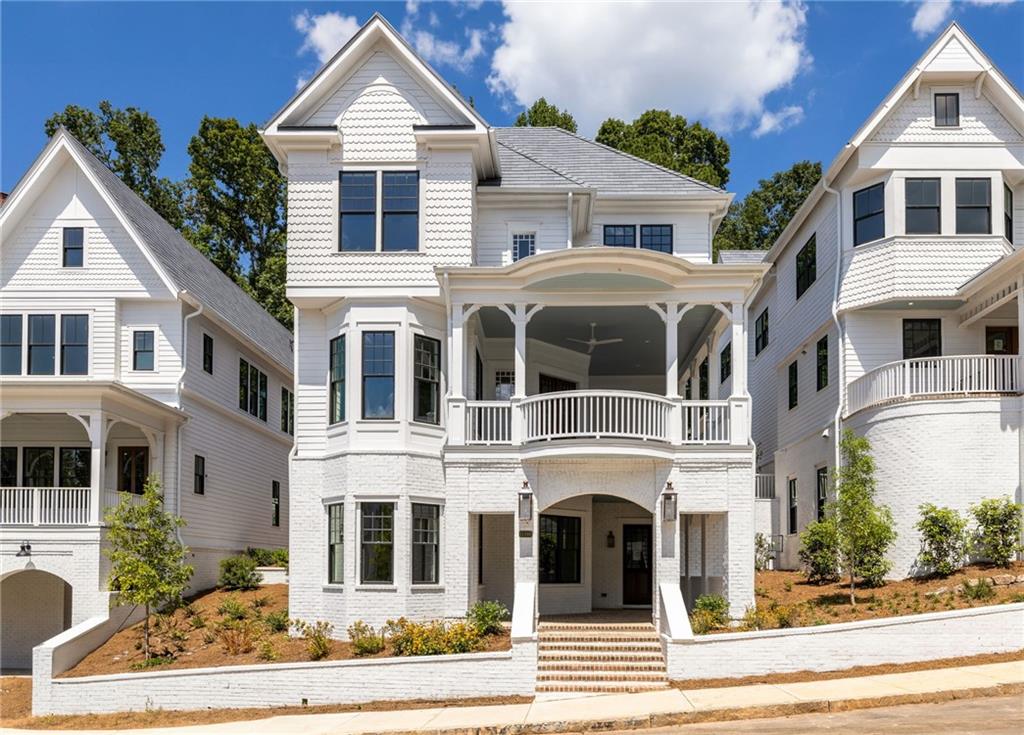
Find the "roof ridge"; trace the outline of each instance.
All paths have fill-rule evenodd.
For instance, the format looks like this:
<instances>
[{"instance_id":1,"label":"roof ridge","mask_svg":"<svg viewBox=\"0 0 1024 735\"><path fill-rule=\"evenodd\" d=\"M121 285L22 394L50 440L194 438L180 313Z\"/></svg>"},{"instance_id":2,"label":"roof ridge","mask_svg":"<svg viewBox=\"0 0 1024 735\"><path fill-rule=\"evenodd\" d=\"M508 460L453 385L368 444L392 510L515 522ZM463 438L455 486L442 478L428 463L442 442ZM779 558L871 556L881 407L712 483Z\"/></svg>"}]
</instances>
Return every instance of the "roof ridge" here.
<instances>
[{"instance_id":1,"label":"roof ridge","mask_svg":"<svg viewBox=\"0 0 1024 735\"><path fill-rule=\"evenodd\" d=\"M540 166L582 187L589 187L591 185L571 175L557 169L552 166L537 159L521 150L517 147L504 141L498 140L498 145L506 148Z\"/></svg>"}]
</instances>

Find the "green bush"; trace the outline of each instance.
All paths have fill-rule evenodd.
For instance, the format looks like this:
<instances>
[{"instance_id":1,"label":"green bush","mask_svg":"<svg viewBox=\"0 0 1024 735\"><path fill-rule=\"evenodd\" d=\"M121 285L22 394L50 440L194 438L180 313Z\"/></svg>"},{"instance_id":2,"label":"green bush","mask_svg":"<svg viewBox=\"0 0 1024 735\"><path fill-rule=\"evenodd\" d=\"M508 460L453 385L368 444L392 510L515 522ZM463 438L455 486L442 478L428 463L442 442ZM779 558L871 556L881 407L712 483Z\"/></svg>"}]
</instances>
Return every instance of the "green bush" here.
<instances>
[{"instance_id":1,"label":"green bush","mask_svg":"<svg viewBox=\"0 0 1024 735\"><path fill-rule=\"evenodd\" d=\"M264 618L264 622L270 631L277 633L287 631L289 625L288 612L286 609L270 612Z\"/></svg>"},{"instance_id":2,"label":"green bush","mask_svg":"<svg viewBox=\"0 0 1024 735\"><path fill-rule=\"evenodd\" d=\"M982 601L990 599L996 594L993 584L985 578L979 578L970 583L964 583L961 587L962 593L964 597L973 601Z\"/></svg>"},{"instance_id":3,"label":"green bush","mask_svg":"<svg viewBox=\"0 0 1024 735\"><path fill-rule=\"evenodd\" d=\"M388 620L386 627L387 636L395 656L404 656L441 655L466 652L478 649L480 645L480 635L475 625L465 622L461 622L447 625L442 621L433 621L422 623L411 622L404 618L396 620Z\"/></svg>"},{"instance_id":4,"label":"green bush","mask_svg":"<svg viewBox=\"0 0 1024 735\"><path fill-rule=\"evenodd\" d=\"M333 630L333 625L326 621L317 621L313 623L309 623L298 620L294 624L305 640L307 652L311 660L320 660L327 657L331 652L334 643L331 637Z\"/></svg>"},{"instance_id":5,"label":"green bush","mask_svg":"<svg viewBox=\"0 0 1024 735\"><path fill-rule=\"evenodd\" d=\"M720 627L718 620L715 614L707 610L695 610L690 616L690 622L693 633L698 635L707 633Z\"/></svg>"},{"instance_id":6,"label":"green bush","mask_svg":"<svg viewBox=\"0 0 1024 735\"><path fill-rule=\"evenodd\" d=\"M1022 505L1011 501L1008 497L986 499L971 507L971 512L977 524L974 541L974 548L979 555L998 566L1009 567L1014 554L1021 549L1020 542Z\"/></svg>"},{"instance_id":7,"label":"green bush","mask_svg":"<svg viewBox=\"0 0 1024 735\"><path fill-rule=\"evenodd\" d=\"M916 526L921 535L922 549L919 554L920 564L941 576L948 576L962 567L967 554L968 541L967 520L953 509L926 503L919 506L921 517Z\"/></svg>"},{"instance_id":8,"label":"green bush","mask_svg":"<svg viewBox=\"0 0 1024 735\"><path fill-rule=\"evenodd\" d=\"M256 570L257 563L249 556L233 556L220 561L220 571L219 586L225 589L234 590L247 590L257 588L261 581L261 576Z\"/></svg>"},{"instance_id":9,"label":"green bush","mask_svg":"<svg viewBox=\"0 0 1024 735\"><path fill-rule=\"evenodd\" d=\"M510 619L510 612L505 605L497 601L481 601L474 604L467 613L468 618L476 628L480 636L492 635L500 633L504 630L501 622Z\"/></svg>"},{"instance_id":10,"label":"green bush","mask_svg":"<svg viewBox=\"0 0 1024 735\"><path fill-rule=\"evenodd\" d=\"M217 634L226 653L230 655L238 655L251 652L255 649L259 636L258 624L254 621L241 619L230 619L221 623L218 627Z\"/></svg>"},{"instance_id":11,"label":"green bush","mask_svg":"<svg viewBox=\"0 0 1024 735\"><path fill-rule=\"evenodd\" d=\"M236 596L230 595L225 597L217 609L218 613L228 620L242 620L248 617L249 611Z\"/></svg>"},{"instance_id":12,"label":"green bush","mask_svg":"<svg viewBox=\"0 0 1024 735\"><path fill-rule=\"evenodd\" d=\"M246 549L245 555L255 560L256 566L265 567L288 567L288 550L284 548L271 549L250 547Z\"/></svg>"},{"instance_id":13,"label":"green bush","mask_svg":"<svg viewBox=\"0 0 1024 735\"><path fill-rule=\"evenodd\" d=\"M774 557L774 553L769 538L762 533L759 532L755 534L755 571L764 571L769 569L770 563Z\"/></svg>"},{"instance_id":14,"label":"green bush","mask_svg":"<svg viewBox=\"0 0 1024 735\"><path fill-rule=\"evenodd\" d=\"M799 558L804 568L804 572L809 582L819 584L836 581L839 577L839 536L837 527L833 518L827 518L823 520L811 522L800 535L801 546L799 552Z\"/></svg>"},{"instance_id":15,"label":"green bush","mask_svg":"<svg viewBox=\"0 0 1024 735\"><path fill-rule=\"evenodd\" d=\"M348 634L356 656L374 655L384 650L386 643L384 635L362 621L357 621L348 627Z\"/></svg>"},{"instance_id":16,"label":"green bush","mask_svg":"<svg viewBox=\"0 0 1024 735\"><path fill-rule=\"evenodd\" d=\"M710 616L710 620L714 623L714 627L722 627L728 624L729 620L729 605L727 600L720 595L702 595L697 598L694 607L694 613L706 613Z\"/></svg>"}]
</instances>

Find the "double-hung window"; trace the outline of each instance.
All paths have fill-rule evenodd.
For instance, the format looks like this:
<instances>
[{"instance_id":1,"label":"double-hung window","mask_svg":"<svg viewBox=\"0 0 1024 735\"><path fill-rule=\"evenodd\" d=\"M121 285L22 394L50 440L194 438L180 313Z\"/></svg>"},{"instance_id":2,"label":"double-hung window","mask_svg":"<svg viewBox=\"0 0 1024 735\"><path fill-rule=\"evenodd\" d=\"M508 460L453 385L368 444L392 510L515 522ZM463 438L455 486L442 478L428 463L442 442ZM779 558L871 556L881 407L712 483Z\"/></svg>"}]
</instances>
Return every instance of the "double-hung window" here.
<instances>
[{"instance_id":1,"label":"double-hung window","mask_svg":"<svg viewBox=\"0 0 1024 735\"><path fill-rule=\"evenodd\" d=\"M941 355L941 319L903 319L903 359L910 359L930 357L936 357Z\"/></svg>"},{"instance_id":2,"label":"double-hung window","mask_svg":"<svg viewBox=\"0 0 1024 735\"><path fill-rule=\"evenodd\" d=\"M393 419L395 391L394 378L394 331L369 331L362 334L362 359L363 419Z\"/></svg>"},{"instance_id":3,"label":"double-hung window","mask_svg":"<svg viewBox=\"0 0 1024 735\"><path fill-rule=\"evenodd\" d=\"M328 523L328 584L343 584L344 577L344 503L334 503L327 505Z\"/></svg>"},{"instance_id":4,"label":"double-hung window","mask_svg":"<svg viewBox=\"0 0 1024 735\"><path fill-rule=\"evenodd\" d=\"M33 375L53 375L55 371L55 315L31 314L28 318L28 374Z\"/></svg>"},{"instance_id":5,"label":"double-hung window","mask_svg":"<svg viewBox=\"0 0 1024 735\"><path fill-rule=\"evenodd\" d=\"M87 447L61 447L59 451L59 487L89 487L91 480L90 472L91 466L91 449Z\"/></svg>"},{"instance_id":6,"label":"double-hung window","mask_svg":"<svg viewBox=\"0 0 1024 735\"><path fill-rule=\"evenodd\" d=\"M512 258L513 262L519 261L536 253L536 232L516 232L511 234L512 246Z\"/></svg>"},{"instance_id":7,"label":"double-hung window","mask_svg":"<svg viewBox=\"0 0 1024 735\"><path fill-rule=\"evenodd\" d=\"M732 353L731 342L722 349L720 356L720 383L724 383L731 375L732 364L731 366Z\"/></svg>"},{"instance_id":8,"label":"double-hung window","mask_svg":"<svg viewBox=\"0 0 1024 735\"><path fill-rule=\"evenodd\" d=\"M1010 243L1014 243L1013 197L1013 193L1009 186L1004 184L1004 236Z\"/></svg>"},{"instance_id":9,"label":"double-hung window","mask_svg":"<svg viewBox=\"0 0 1024 735\"><path fill-rule=\"evenodd\" d=\"M136 371L154 371L154 357L155 353L154 334L154 330L138 330L133 333L133 354L132 369Z\"/></svg>"},{"instance_id":10,"label":"double-hung window","mask_svg":"<svg viewBox=\"0 0 1024 735\"><path fill-rule=\"evenodd\" d=\"M816 235L812 235L810 239L796 255L796 297L799 299L802 295L813 283L816 279Z\"/></svg>"},{"instance_id":11,"label":"double-hung window","mask_svg":"<svg viewBox=\"0 0 1024 735\"><path fill-rule=\"evenodd\" d=\"M295 401L293 392L282 386L281 391L281 431L294 436Z\"/></svg>"},{"instance_id":12,"label":"double-hung window","mask_svg":"<svg viewBox=\"0 0 1024 735\"><path fill-rule=\"evenodd\" d=\"M378 502L364 502L359 504L361 520L361 531L360 545L361 567L360 582L369 584L393 583L394 539L394 503Z\"/></svg>"},{"instance_id":13,"label":"double-hung window","mask_svg":"<svg viewBox=\"0 0 1024 735\"><path fill-rule=\"evenodd\" d=\"M818 392L828 386L829 379L828 354L828 336L824 335L816 344L816 387Z\"/></svg>"},{"instance_id":14,"label":"double-hung window","mask_svg":"<svg viewBox=\"0 0 1024 735\"><path fill-rule=\"evenodd\" d=\"M382 172L382 239L381 250L386 251L416 251L418 247L419 172Z\"/></svg>"},{"instance_id":15,"label":"double-hung window","mask_svg":"<svg viewBox=\"0 0 1024 735\"><path fill-rule=\"evenodd\" d=\"M623 247L634 248L636 245L636 227L633 225L604 225L603 230L603 245L613 247Z\"/></svg>"},{"instance_id":16,"label":"double-hung window","mask_svg":"<svg viewBox=\"0 0 1024 735\"><path fill-rule=\"evenodd\" d=\"M768 308L765 308L757 318L755 322L755 356L765 349L769 343L769 315Z\"/></svg>"},{"instance_id":17,"label":"double-hung window","mask_svg":"<svg viewBox=\"0 0 1024 735\"><path fill-rule=\"evenodd\" d=\"M795 361L788 365L788 408L793 410L798 404L798 363Z\"/></svg>"},{"instance_id":18,"label":"double-hung window","mask_svg":"<svg viewBox=\"0 0 1024 735\"><path fill-rule=\"evenodd\" d=\"M347 252L376 251L377 172L341 172L339 182L340 199L339 206L339 250Z\"/></svg>"},{"instance_id":19,"label":"double-hung window","mask_svg":"<svg viewBox=\"0 0 1024 735\"><path fill-rule=\"evenodd\" d=\"M64 227L62 234L62 267L82 267L84 263L84 228L80 227Z\"/></svg>"},{"instance_id":20,"label":"double-hung window","mask_svg":"<svg viewBox=\"0 0 1024 735\"><path fill-rule=\"evenodd\" d=\"M88 343L89 321L87 315L67 315L61 315L61 375L88 375Z\"/></svg>"},{"instance_id":21,"label":"double-hung window","mask_svg":"<svg viewBox=\"0 0 1024 735\"><path fill-rule=\"evenodd\" d=\"M940 178L908 178L905 182L905 230L907 234L937 234L941 232L940 221Z\"/></svg>"},{"instance_id":22,"label":"double-hung window","mask_svg":"<svg viewBox=\"0 0 1024 735\"><path fill-rule=\"evenodd\" d=\"M23 319L21 314L6 314L0 316L0 375L20 375L22 370L22 341Z\"/></svg>"},{"instance_id":23,"label":"double-hung window","mask_svg":"<svg viewBox=\"0 0 1024 735\"><path fill-rule=\"evenodd\" d=\"M853 202L854 247L884 237L885 226L884 217L884 182L874 185L858 191L853 194Z\"/></svg>"},{"instance_id":24,"label":"double-hung window","mask_svg":"<svg viewBox=\"0 0 1024 735\"><path fill-rule=\"evenodd\" d=\"M824 520L826 513L826 506L829 481L828 466L816 468L816 517L818 521Z\"/></svg>"},{"instance_id":25,"label":"double-hung window","mask_svg":"<svg viewBox=\"0 0 1024 735\"><path fill-rule=\"evenodd\" d=\"M797 478L788 478L788 533L793 534L797 533L797 510L798 506L797 485Z\"/></svg>"},{"instance_id":26,"label":"double-hung window","mask_svg":"<svg viewBox=\"0 0 1024 735\"><path fill-rule=\"evenodd\" d=\"M345 357L345 334L331 340L329 344L330 402L330 414L329 423L334 424L345 421L346 410Z\"/></svg>"},{"instance_id":27,"label":"double-hung window","mask_svg":"<svg viewBox=\"0 0 1024 735\"><path fill-rule=\"evenodd\" d=\"M958 127L960 124L959 107L959 93L936 93L934 96L934 118L936 127Z\"/></svg>"},{"instance_id":28,"label":"double-hung window","mask_svg":"<svg viewBox=\"0 0 1024 735\"><path fill-rule=\"evenodd\" d=\"M671 254L673 250L673 229L672 225L641 225L640 230L640 248Z\"/></svg>"},{"instance_id":29,"label":"double-hung window","mask_svg":"<svg viewBox=\"0 0 1024 735\"><path fill-rule=\"evenodd\" d=\"M434 504L412 503L412 584L438 584L439 578L440 506Z\"/></svg>"},{"instance_id":30,"label":"double-hung window","mask_svg":"<svg viewBox=\"0 0 1024 735\"><path fill-rule=\"evenodd\" d=\"M281 506L280 495L280 482L275 479L272 483L272 491L271 495L272 505L272 527L280 527Z\"/></svg>"},{"instance_id":31,"label":"double-hung window","mask_svg":"<svg viewBox=\"0 0 1024 735\"><path fill-rule=\"evenodd\" d=\"M957 178L956 183L956 234L991 234L991 180L987 178Z\"/></svg>"},{"instance_id":32,"label":"double-hung window","mask_svg":"<svg viewBox=\"0 0 1024 735\"><path fill-rule=\"evenodd\" d=\"M239 363L239 408L253 416L265 422L267 417L268 378L264 373L241 357Z\"/></svg>"},{"instance_id":33,"label":"double-hung window","mask_svg":"<svg viewBox=\"0 0 1024 735\"><path fill-rule=\"evenodd\" d=\"M347 171L339 173L339 250L346 252L373 252L379 250L387 252L418 250L419 234L419 171ZM381 189L378 198L378 181Z\"/></svg>"},{"instance_id":34,"label":"double-hung window","mask_svg":"<svg viewBox=\"0 0 1024 735\"><path fill-rule=\"evenodd\" d=\"M204 333L203 336L202 362L203 370L212 375L213 373L214 345L214 341L211 335Z\"/></svg>"},{"instance_id":35,"label":"double-hung window","mask_svg":"<svg viewBox=\"0 0 1024 735\"><path fill-rule=\"evenodd\" d=\"M440 385L440 341L420 335L414 335L414 421L439 425Z\"/></svg>"},{"instance_id":36,"label":"double-hung window","mask_svg":"<svg viewBox=\"0 0 1024 735\"><path fill-rule=\"evenodd\" d=\"M541 515L539 519L539 561L540 583L557 584L579 583L581 579L581 518L574 516Z\"/></svg>"},{"instance_id":37,"label":"double-hung window","mask_svg":"<svg viewBox=\"0 0 1024 735\"><path fill-rule=\"evenodd\" d=\"M205 482L206 478L205 467L205 457L198 455L194 455L194 471L193 486L194 494L201 495L205 495Z\"/></svg>"}]
</instances>

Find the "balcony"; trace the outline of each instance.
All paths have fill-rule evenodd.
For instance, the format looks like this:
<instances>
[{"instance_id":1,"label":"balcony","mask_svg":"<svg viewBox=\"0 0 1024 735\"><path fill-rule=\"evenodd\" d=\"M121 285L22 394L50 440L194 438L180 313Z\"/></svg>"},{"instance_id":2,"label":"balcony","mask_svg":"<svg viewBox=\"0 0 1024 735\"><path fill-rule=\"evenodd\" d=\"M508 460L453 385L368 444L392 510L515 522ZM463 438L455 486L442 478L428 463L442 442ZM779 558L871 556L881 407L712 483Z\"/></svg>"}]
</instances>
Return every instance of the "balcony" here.
<instances>
[{"instance_id":1,"label":"balcony","mask_svg":"<svg viewBox=\"0 0 1024 735\"><path fill-rule=\"evenodd\" d=\"M922 358L892 362L872 370L851 383L848 388L848 415L872 406L918 399L1019 394L1022 390L1021 358L1015 355L964 355L957 356Z\"/></svg>"},{"instance_id":2,"label":"balcony","mask_svg":"<svg viewBox=\"0 0 1024 735\"><path fill-rule=\"evenodd\" d=\"M108 508L117 506L125 496L134 504L142 503L142 495L107 489L102 493L102 506L96 519L92 519L91 504L94 492L88 487L2 487L0 491L0 526L38 527L43 526L78 526L99 525Z\"/></svg>"}]
</instances>

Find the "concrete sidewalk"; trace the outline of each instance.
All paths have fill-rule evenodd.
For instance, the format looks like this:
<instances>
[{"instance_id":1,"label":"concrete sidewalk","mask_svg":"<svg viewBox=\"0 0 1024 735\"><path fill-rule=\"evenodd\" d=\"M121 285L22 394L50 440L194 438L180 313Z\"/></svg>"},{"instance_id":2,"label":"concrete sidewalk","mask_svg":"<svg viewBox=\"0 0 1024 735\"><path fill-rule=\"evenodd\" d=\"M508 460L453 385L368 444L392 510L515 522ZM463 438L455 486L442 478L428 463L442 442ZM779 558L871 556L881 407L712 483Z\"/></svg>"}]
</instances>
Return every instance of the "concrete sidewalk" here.
<instances>
[{"instance_id":1,"label":"concrete sidewalk","mask_svg":"<svg viewBox=\"0 0 1024 735\"><path fill-rule=\"evenodd\" d=\"M852 709L857 707L946 700L964 697L1024 692L1024 660L1002 663L776 685L767 684L680 691L673 689L638 694L542 696L527 704L280 716L263 719L204 725L116 732L144 732L148 735L245 735L256 732L284 735L362 735L403 732L502 735L627 729L682 724L693 722ZM45 730L5 730L1 732L40 735ZM74 731L94 735L110 735L110 731ZM68 731L50 731L55 735L67 735Z\"/></svg>"}]
</instances>

